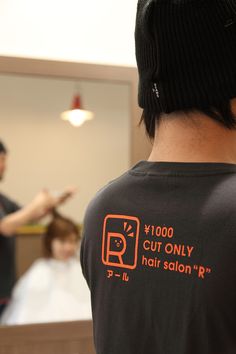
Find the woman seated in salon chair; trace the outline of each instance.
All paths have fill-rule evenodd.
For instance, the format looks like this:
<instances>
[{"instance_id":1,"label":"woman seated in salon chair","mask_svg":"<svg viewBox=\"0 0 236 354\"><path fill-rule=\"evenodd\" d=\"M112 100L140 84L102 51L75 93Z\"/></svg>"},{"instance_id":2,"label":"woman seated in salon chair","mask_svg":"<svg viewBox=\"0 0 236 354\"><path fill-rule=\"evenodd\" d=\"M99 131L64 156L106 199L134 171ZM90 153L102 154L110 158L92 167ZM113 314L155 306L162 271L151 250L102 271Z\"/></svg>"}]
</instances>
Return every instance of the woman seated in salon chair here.
<instances>
[{"instance_id":1,"label":"woman seated in salon chair","mask_svg":"<svg viewBox=\"0 0 236 354\"><path fill-rule=\"evenodd\" d=\"M92 319L89 289L82 275L80 263L78 256L78 246L80 238L80 233L78 228L74 222L55 211L52 220L47 227L43 241L44 257L35 261L31 267L16 284L12 294L12 300L5 310L1 318L1 324L8 325L71 321Z\"/></svg>"}]
</instances>

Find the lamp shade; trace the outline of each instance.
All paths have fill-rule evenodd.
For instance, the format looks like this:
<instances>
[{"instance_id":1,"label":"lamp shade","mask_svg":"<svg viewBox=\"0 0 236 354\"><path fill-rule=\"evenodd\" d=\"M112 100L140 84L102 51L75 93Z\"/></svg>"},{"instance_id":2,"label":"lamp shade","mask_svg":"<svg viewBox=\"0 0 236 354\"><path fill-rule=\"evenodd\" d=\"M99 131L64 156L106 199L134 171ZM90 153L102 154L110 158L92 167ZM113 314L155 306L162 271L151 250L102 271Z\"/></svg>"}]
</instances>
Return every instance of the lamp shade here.
<instances>
[{"instance_id":1,"label":"lamp shade","mask_svg":"<svg viewBox=\"0 0 236 354\"><path fill-rule=\"evenodd\" d=\"M71 109L66 111L61 114L61 118L66 121L69 121L73 126L78 127L85 123L85 122L93 119L94 118L94 114L92 112L82 109L81 99L80 95L75 95L72 102Z\"/></svg>"}]
</instances>

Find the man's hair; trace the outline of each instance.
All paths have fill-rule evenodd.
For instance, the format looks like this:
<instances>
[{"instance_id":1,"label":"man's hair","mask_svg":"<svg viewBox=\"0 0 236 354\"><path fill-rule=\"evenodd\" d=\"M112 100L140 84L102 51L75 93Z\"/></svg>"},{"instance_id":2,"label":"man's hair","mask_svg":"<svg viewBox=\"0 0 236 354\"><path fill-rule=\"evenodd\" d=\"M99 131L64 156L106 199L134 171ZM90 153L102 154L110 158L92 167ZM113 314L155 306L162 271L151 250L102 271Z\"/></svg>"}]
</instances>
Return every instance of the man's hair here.
<instances>
[{"instance_id":1,"label":"man's hair","mask_svg":"<svg viewBox=\"0 0 236 354\"><path fill-rule=\"evenodd\" d=\"M7 154L7 149L3 142L1 140L0 142L0 153Z\"/></svg>"},{"instance_id":2,"label":"man's hair","mask_svg":"<svg viewBox=\"0 0 236 354\"><path fill-rule=\"evenodd\" d=\"M228 129L232 130L236 129L236 117L232 110L231 100L225 100L214 106L207 106L200 108L193 108L186 110L186 109L179 112L186 113L195 113L197 112L202 113L219 123L224 127L228 128ZM148 109L144 109L140 120L139 125L144 123L146 131L146 133L151 140L155 138L155 131L159 124L163 113L156 113Z\"/></svg>"}]
</instances>

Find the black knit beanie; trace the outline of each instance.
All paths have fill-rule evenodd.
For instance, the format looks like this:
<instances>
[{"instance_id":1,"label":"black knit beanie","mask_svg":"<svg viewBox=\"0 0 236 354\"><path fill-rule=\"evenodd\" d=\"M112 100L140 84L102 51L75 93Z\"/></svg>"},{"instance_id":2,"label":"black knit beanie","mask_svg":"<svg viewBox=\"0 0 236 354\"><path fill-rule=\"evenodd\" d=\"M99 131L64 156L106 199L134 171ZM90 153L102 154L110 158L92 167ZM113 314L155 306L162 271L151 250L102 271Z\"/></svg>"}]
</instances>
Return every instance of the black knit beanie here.
<instances>
[{"instance_id":1,"label":"black knit beanie","mask_svg":"<svg viewBox=\"0 0 236 354\"><path fill-rule=\"evenodd\" d=\"M138 4L135 35L136 43L136 55L139 74L139 103L140 107L156 113L176 111L186 109L198 108L215 104L225 99L236 97L236 0L139 0Z\"/></svg>"}]
</instances>

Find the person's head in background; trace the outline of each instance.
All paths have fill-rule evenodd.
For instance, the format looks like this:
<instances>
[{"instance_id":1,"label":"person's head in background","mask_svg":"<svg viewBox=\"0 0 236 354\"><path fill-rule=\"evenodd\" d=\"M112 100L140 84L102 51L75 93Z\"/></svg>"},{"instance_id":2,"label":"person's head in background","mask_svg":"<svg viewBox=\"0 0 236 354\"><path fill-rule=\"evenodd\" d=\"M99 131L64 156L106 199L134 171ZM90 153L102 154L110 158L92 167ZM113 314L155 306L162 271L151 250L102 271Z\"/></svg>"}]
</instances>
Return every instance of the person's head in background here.
<instances>
[{"instance_id":1,"label":"person's head in background","mask_svg":"<svg viewBox=\"0 0 236 354\"><path fill-rule=\"evenodd\" d=\"M77 251L80 238L80 232L78 226L74 222L67 218L62 216L58 212L54 211L53 218L51 222L47 226L43 241L43 246L44 256L47 258L53 258L57 260L66 261L75 256Z\"/></svg>"},{"instance_id":2,"label":"person's head in background","mask_svg":"<svg viewBox=\"0 0 236 354\"><path fill-rule=\"evenodd\" d=\"M153 150L148 160L154 161L161 160L168 161L221 162L236 163L236 0L139 0L138 4L135 36L136 42L136 55L139 74L139 104L143 111L141 122L144 122L147 133L153 143Z\"/></svg>"},{"instance_id":3,"label":"person's head in background","mask_svg":"<svg viewBox=\"0 0 236 354\"><path fill-rule=\"evenodd\" d=\"M1 140L0 143L0 181L4 178L4 174L6 169L7 153L7 149L3 142Z\"/></svg>"}]
</instances>

